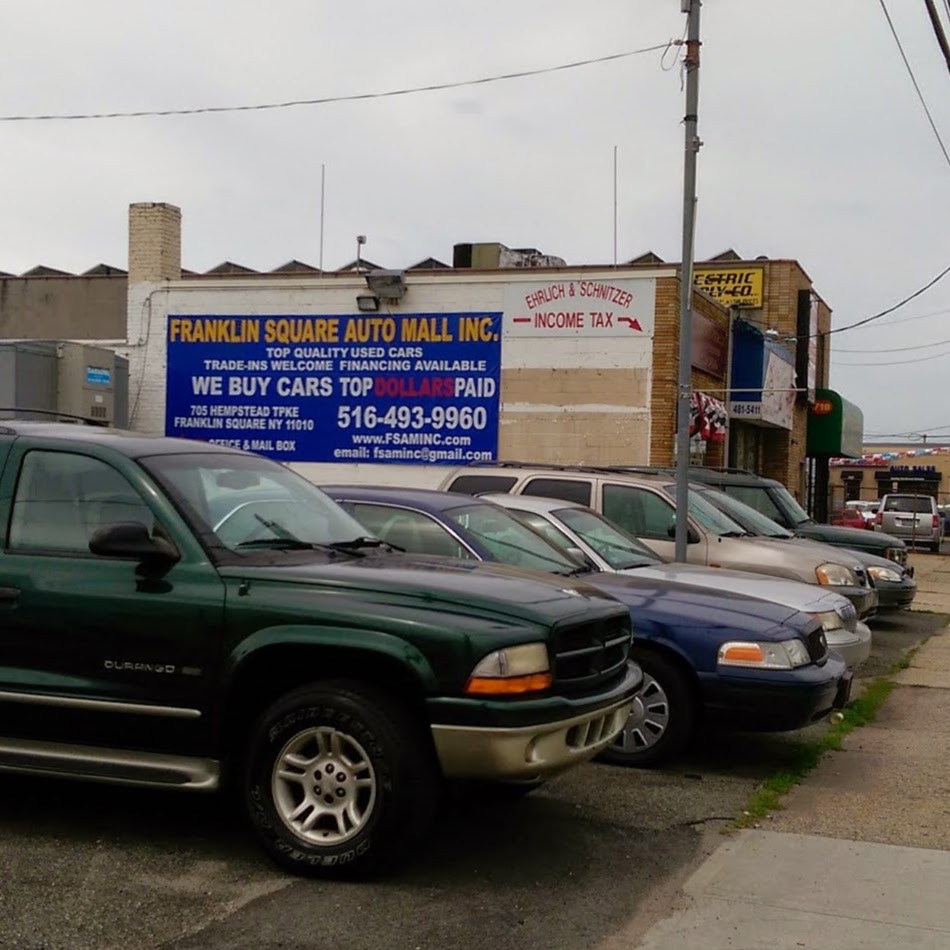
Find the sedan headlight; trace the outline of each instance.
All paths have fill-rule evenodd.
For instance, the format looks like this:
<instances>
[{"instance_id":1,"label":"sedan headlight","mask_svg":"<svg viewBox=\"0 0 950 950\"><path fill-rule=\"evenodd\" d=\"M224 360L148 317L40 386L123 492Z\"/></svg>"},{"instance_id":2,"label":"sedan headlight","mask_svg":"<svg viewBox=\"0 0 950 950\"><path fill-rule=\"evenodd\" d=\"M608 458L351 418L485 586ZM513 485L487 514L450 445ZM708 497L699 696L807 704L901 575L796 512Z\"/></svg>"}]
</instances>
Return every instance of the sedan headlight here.
<instances>
[{"instance_id":1,"label":"sedan headlight","mask_svg":"<svg viewBox=\"0 0 950 950\"><path fill-rule=\"evenodd\" d=\"M843 565L828 562L821 565L816 569L816 576L819 584L823 585L838 586L857 586L857 579L851 570Z\"/></svg>"},{"instance_id":2,"label":"sedan headlight","mask_svg":"<svg viewBox=\"0 0 950 950\"><path fill-rule=\"evenodd\" d=\"M465 693L471 695L509 695L543 691L551 686L553 680L546 643L531 643L501 649L488 654L475 666L465 686Z\"/></svg>"},{"instance_id":3,"label":"sedan headlight","mask_svg":"<svg viewBox=\"0 0 950 950\"><path fill-rule=\"evenodd\" d=\"M787 670L807 665L811 662L807 648L801 640L794 639L786 641L764 643L760 642L735 641L727 642L721 645L718 652L718 665L727 666L779 670Z\"/></svg>"},{"instance_id":4,"label":"sedan headlight","mask_svg":"<svg viewBox=\"0 0 950 950\"><path fill-rule=\"evenodd\" d=\"M822 628L826 632L839 629L843 629L845 625L843 618L835 611L829 611L825 612L816 612L811 615L822 624Z\"/></svg>"},{"instance_id":5,"label":"sedan headlight","mask_svg":"<svg viewBox=\"0 0 950 950\"><path fill-rule=\"evenodd\" d=\"M868 567L868 572L875 581L883 581L897 583L901 582L902 578L901 574L896 570L885 567L875 566Z\"/></svg>"}]
</instances>

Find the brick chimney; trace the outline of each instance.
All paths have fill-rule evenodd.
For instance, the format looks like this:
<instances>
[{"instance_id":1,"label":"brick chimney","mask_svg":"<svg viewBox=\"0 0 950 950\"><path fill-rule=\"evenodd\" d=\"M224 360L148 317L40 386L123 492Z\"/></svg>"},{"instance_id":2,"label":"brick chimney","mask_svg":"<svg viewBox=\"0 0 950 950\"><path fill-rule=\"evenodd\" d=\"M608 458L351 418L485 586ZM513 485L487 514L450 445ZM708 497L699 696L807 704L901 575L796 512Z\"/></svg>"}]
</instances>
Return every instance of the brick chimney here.
<instances>
[{"instance_id":1,"label":"brick chimney","mask_svg":"<svg viewBox=\"0 0 950 950\"><path fill-rule=\"evenodd\" d=\"M160 202L133 203L129 208L129 237L128 278L129 284L167 280L177 280L181 278L181 210L176 206Z\"/></svg>"}]
</instances>

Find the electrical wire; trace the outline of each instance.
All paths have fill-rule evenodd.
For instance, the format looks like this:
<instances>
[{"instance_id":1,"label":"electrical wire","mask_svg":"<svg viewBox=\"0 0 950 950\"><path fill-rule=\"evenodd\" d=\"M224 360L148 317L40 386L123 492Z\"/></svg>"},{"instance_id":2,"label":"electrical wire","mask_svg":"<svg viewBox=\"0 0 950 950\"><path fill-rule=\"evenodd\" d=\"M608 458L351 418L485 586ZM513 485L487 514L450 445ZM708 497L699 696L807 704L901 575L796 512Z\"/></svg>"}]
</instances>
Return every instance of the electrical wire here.
<instances>
[{"instance_id":1,"label":"electrical wire","mask_svg":"<svg viewBox=\"0 0 950 950\"><path fill-rule=\"evenodd\" d=\"M870 368L901 365L913 363L920 363L950 356L950 351L946 351L941 353L929 356L897 361L868 362L864 361L860 362L845 362L834 360L834 354L832 354L832 360L835 366L845 366Z\"/></svg>"},{"instance_id":2,"label":"electrical wire","mask_svg":"<svg viewBox=\"0 0 950 950\"><path fill-rule=\"evenodd\" d=\"M906 55L902 44L887 8L885 0L878 0L883 11L893 37L898 47L900 54L931 127L947 163L950 167L950 155L937 128L909 61Z\"/></svg>"},{"instance_id":3,"label":"electrical wire","mask_svg":"<svg viewBox=\"0 0 950 950\"><path fill-rule=\"evenodd\" d=\"M542 75L625 59L638 55L662 50L666 51L680 42L672 40L667 42L638 49L546 67L519 71L467 80L439 83L374 92L256 104L229 106L212 106L176 109L123 111L87 113L21 115L0 115L0 122L63 121L153 117L271 110L398 97L422 93L476 86Z\"/></svg>"},{"instance_id":4,"label":"electrical wire","mask_svg":"<svg viewBox=\"0 0 950 950\"><path fill-rule=\"evenodd\" d=\"M833 328L823 333L812 334L813 337L825 336L850 330L862 326L877 320L893 312L924 293L946 276L950 271L950 265L923 286L894 305L882 311L842 327Z\"/></svg>"},{"instance_id":5,"label":"electrical wire","mask_svg":"<svg viewBox=\"0 0 950 950\"><path fill-rule=\"evenodd\" d=\"M869 433L865 433L865 435L877 438L885 438L908 437L916 435L923 432L940 431L950 429L950 424L944 424L945 425L923 427L919 429L896 433L881 433L875 432Z\"/></svg>"},{"instance_id":6,"label":"electrical wire","mask_svg":"<svg viewBox=\"0 0 950 950\"><path fill-rule=\"evenodd\" d=\"M893 347L873 349L856 349L836 347L833 353L877 354L887 354L912 351L916 350L925 349L950 344L950 340L934 341L934 342L904 347Z\"/></svg>"}]
</instances>

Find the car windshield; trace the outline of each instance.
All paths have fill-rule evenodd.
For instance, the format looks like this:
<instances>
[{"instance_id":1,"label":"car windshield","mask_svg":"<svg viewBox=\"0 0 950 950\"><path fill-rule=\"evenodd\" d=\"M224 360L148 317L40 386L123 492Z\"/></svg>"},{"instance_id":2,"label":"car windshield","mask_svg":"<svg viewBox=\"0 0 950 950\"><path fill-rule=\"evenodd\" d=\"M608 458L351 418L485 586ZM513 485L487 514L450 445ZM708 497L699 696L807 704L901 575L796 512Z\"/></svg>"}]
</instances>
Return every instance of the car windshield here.
<instances>
[{"instance_id":1,"label":"car windshield","mask_svg":"<svg viewBox=\"0 0 950 950\"><path fill-rule=\"evenodd\" d=\"M735 498L783 526L789 527L813 521L784 486L750 485L740 485L728 484L721 487L722 491L731 497ZM772 491L778 496L784 509L772 497Z\"/></svg>"},{"instance_id":2,"label":"car windshield","mask_svg":"<svg viewBox=\"0 0 950 950\"><path fill-rule=\"evenodd\" d=\"M256 548L286 549L346 544L367 536L366 529L314 485L285 466L258 456L208 452L153 456L139 460L175 501L196 530L210 546L245 553Z\"/></svg>"},{"instance_id":3,"label":"car windshield","mask_svg":"<svg viewBox=\"0 0 950 950\"><path fill-rule=\"evenodd\" d=\"M717 536L744 536L749 533L746 529L702 497L698 491L690 488L688 494L688 512L691 517L710 533ZM665 487L671 498L675 498L676 486L671 483Z\"/></svg>"},{"instance_id":4,"label":"car windshield","mask_svg":"<svg viewBox=\"0 0 950 950\"><path fill-rule=\"evenodd\" d=\"M886 499L884 505L884 511L888 512L909 513L930 513L933 509L933 499L929 496L923 496L919 497L909 496L895 496Z\"/></svg>"},{"instance_id":5,"label":"car windshield","mask_svg":"<svg viewBox=\"0 0 950 950\"><path fill-rule=\"evenodd\" d=\"M749 531L758 536L777 538L792 538L792 534L776 522L762 514L750 506L719 491L709 489L701 492L705 499Z\"/></svg>"},{"instance_id":6,"label":"car windshield","mask_svg":"<svg viewBox=\"0 0 950 950\"><path fill-rule=\"evenodd\" d=\"M616 571L655 565L663 562L649 548L597 513L588 509L578 508L562 508L551 513L561 521L595 551Z\"/></svg>"},{"instance_id":7,"label":"car windshield","mask_svg":"<svg viewBox=\"0 0 950 950\"><path fill-rule=\"evenodd\" d=\"M503 509L487 504L474 504L447 510L446 515L470 535L499 562L520 567L550 572L571 574L579 571L579 563L563 554L543 537Z\"/></svg>"}]
</instances>

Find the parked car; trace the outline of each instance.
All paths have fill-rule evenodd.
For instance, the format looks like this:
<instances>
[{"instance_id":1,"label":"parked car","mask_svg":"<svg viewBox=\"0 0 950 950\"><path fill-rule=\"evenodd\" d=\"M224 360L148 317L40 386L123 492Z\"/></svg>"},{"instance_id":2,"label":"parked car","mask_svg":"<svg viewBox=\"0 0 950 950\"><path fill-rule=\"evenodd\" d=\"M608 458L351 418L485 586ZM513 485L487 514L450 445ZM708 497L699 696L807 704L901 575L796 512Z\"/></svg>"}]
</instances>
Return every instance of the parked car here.
<instances>
[{"instance_id":1,"label":"parked car","mask_svg":"<svg viewBox=\"0 0 950 950\"><path fill-rule=\"evenodd\" d=\"M409 854L430 819L445 778L534 783L594 757L624 729L643 676L630 660L630 608L594 587L565 576L396 554L310 483L284 466L255 455L195 441L144 437L107 428L0 421L0 515L5 541L0 563L0 770L197 791L214 790L226 775L237 785L260 843L277 862L296 872L356 873ZM835 666L832 661L796 672L817 681ZM811 644L796 638L794 657ZM795 637L794 617L783 631Z\"/></svg>"},{"instance_id":2,"label":"parked car","mask_svg":"<svg viewBox=\"0 0 950 950\"><path fill-rule=\"evenodd\" d=\"M781 482L738 469L718 469L696 466L690 466L690 481L712 486L740 500L764 514L797 536L852 550L859 550L907 565L907 548L903 540L894 536L847 527L819 524L811 518ZM612 470L633 472L664 471L672 477L673 469L658 469L619 466Z\"/></svg>"},{"instance_id":3,"label":"parked car","mask_svg":"<svg viewBox=\"0 0 950 950\"><path fill-rule=\"evenodd\" d=\"M622 765L649 766L671 758L683 747L699 722L718 722L745 730L792 730L807 724L846 703L852 679L841 656L829 651L821 623L809 614L767 600L645 576L599 573L564 553L503 508L472 496L428 490L336 485L323 488L376 536L412 551L473 560L494 561L576 575L629 605L635 631L633 656L644 671L644 684L625 730L601 757Z\"/></svg>"},{"instance_id":4,"label":"parked car","mask_svg":"<svg viewBox=\"0 0 950 950\"><path fill-rule=\"evenodd\" d=\"M873 528L873 523L868 521L860 510L853 508L847 507L832 513L830 520L830 524L834 526L850 527L865 530Z\"/></svg>"},{"instance_id":5,"label":"parked car","mask_svg":"<svg viewBox=\"0 0 950 950\"><path fill-rule=\"evenodd\" d=\"M936 501L931 495L888 493L882 497L879 509L875 517L875 531L884 532L908 541L913 545L926 547L935 552L939 552L943 531L943 520L938 511Z\"/></svg>"},{"instance_id":6,"label":"parked car","mask_svg":"<svg viewBox=\"0 0 950 950\"><path fill-rule=\"evenodd\" d=\"M482 493L494 491L562 499L588 505L648 545L663 558L672 559L674 552L675 516L675 489L670 474L637 474L584 466L527 465L506 464L502 466L480 465L454 471L443 480L442 489ZM853 556L837 550L825 557L817 557L811 548L794 548L777 541L755 537L701 498L695 488L690 488L687 559L690 563L770 575L826 586L850 599L862 620L876 610L877 596L860 564Z\"/></svg>"},{"instance_id":7,"label":"parked car","mask_svg":"<svg viewBox=\"0 0 950 950\"><path fill-rule=\"evenodd\" d=\"M667 562L620 527L588 507L560 500L498 493L478 497L507 509L567 554L579 554L597 570L658 579L756 597L809 613L821 622L829 649L841 654L851 670L861 665L870 655L872 636L868 625L858 620L854 606L844 597L825 588L767 575Z\"/></svg>"},{"instance_id":8,"label":"parked car","mask_svg":"<svg viewBox=\"0 0 950 950\"><path fill-rule=\"evenodd\" d=\"M845 508L858 511L861 515L865 523L865 527L873 530L874 517L879 507L879 501L859 500L854 500L845 502Z\"/></svg>"},{"instance_id":9,"label":"parked car","mask_svg":"<svg viewBox=\"0 0 950 950\"><path fill-rule=\"evenodd\" d=\"M878 611L906 608L913 602L917 589L911 570L893 561L858 551L851 551L852 555L862 564L876 590L878 599ZM775 539L784 539L793 544L824 547L823 542L799 538L759 512L730 495L710 487L700 486L699 490L706 499L752 534Z\"/></svg>"}]
</instances>

